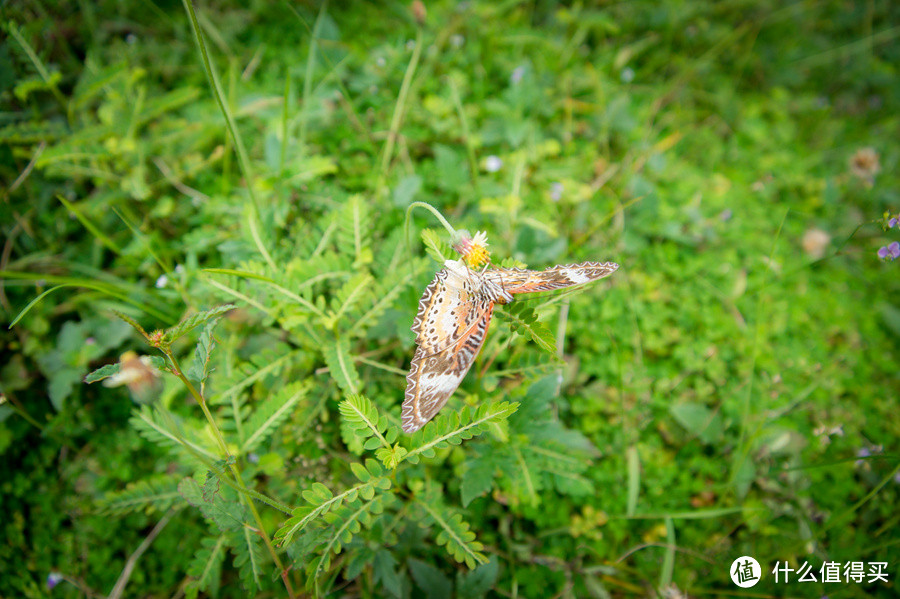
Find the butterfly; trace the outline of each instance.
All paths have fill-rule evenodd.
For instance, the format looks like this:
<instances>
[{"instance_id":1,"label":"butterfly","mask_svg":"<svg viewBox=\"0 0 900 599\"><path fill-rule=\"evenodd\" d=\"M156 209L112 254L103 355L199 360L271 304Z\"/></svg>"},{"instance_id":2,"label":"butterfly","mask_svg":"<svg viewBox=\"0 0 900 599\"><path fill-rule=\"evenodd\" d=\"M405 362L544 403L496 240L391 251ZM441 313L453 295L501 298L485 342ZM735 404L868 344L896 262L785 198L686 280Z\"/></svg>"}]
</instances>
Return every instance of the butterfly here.
<instances>
[{"instance_id":1,"label":"butterfly","mask_svg":"<svg viewBox=\"0 0 900 599\"><path fill-rule=\"evenodd\" d=\"M401 415L402 429L408 433L418 430L434 417L461 383L482 347L492 315L495 303L504 304L511 302L516 294L546 291L579 285L608 276L618 269L618 264L593 262L557 266L541 271L512 268L489 268L479 272L469 269L464 260L447 260L421 297L412 330L416 335L417 348L411 363Z\"/></svg>"}]
</instances>

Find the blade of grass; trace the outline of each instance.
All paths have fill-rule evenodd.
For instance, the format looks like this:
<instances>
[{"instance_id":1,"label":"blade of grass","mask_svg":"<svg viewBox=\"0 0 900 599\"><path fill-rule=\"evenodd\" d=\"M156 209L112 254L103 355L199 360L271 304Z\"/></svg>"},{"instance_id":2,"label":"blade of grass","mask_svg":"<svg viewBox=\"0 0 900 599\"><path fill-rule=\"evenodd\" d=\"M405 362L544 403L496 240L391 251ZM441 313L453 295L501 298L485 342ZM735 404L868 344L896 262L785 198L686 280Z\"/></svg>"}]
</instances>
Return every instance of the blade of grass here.
<instances>
[{"instance_id":1,"label":"blade of grass","mask_svg":"<svg viewBox=\"0 0 900 599\"><path fill-rule=\"evenodd\" d=\"M147 251L167 275L171 276L173 271L171 265L162 259L160 255L155 252L150 242L145 235L122 214L117 208L112 208L113 211L120 219L132 232L144 246Z\"/></svg>"},{"instance_id":2,"label":"blade of grass","mask_svg":"<svg viewBox=\"0 0 900 599\"><path fill-rule=\"evenodd\" d=\"M418 27L413 53L404 76L395 106L387 139L384 146L381 161L380 178L376 189L380 190L384 187L396 140L405 110L407 98L420 56L423 44L423 37L422 28Z\"/></svg>"},{"instance_id":3,"label":"blade of grass","mask_svg":"<svg viewBox=\"0 0 900 599\"><path fill-rule=\"evenodd\" d=\"M299 139L301 154L305 154L307 133L308 129L309 107L311 97L312 83L315 67L316 54L319 35L323 19L327 9L328 1L325 0L320 8L318 15L314 24L310 39L304 79Z\"/></svg>"},{"instance_id":4,"label":"blade of grass","mask_svg":"<svg viewBox=\"0 0 900 599\"><path fill-rule=\"evenodd\" d=\"M627 515L623 516L611 516L611 518L630 519L634 520L655 519L691 520L716 518L731 515L737 513L761 510L765 508L732 507L734 508L715 508L703 510L696 510L684 512L656 513Z\"/></svg>"},{"instance_id":5,"label":"blade of grass","mask_svg":"<svg viewBox=\"0 0 900 599\"><path fill-rule=\"evenodd\" d=\"M350 93L339 76L335 76L334 80L341 93L340 100L342 107L352 120L354 125L363 135L373 154L376 154L378 150L372 138L372 135L361 119L360 119ZM312 36L313 32L309 25L303 17L296 9L293 5L285 1L284 4L297 18L301 22L308 32ZM336 73L336 66L330 58L327 53L322 53L322 57L328 65L332 73ZM326 76L323 81L329 77Z\"/></svg>"},{"instance_id":6,"label":"blade of grass","mask_svg":"<svg viewBox=\"0 0 900 599\"><path fill-rule=\"evenodd\" d=\"M246 182L246 188L251 199L249 224L252 236L257 248L269 266L276 268L275 263L262 241L258 230L260 215L260 206L254 190L255 179L246 150L232 114L224 99L224 94L215 71L212 66L200 26L191 0L182 0L189 17L190 24L201 55L205 71L210 82L215 99L223 115L235 146L239 164Z\"/></svg>"},{"instance_id":7,"label":"blade of grass","mask_svg":"<svg viewBox=\"0 0 900 599\"><path fill-rule=\"evenodd\" d=\"M86 217L71 203L59 194L57 194L57 198L79 221L95 238L112 251L117 254L121 254L121 250L110 238L100 231L98 227Z\"/></svg>"},{"instance_id":8,"label":"blade of grass","mask_svg":"<svg viewBox=\"0 0 900 599\"><path fill-rule=\"evenodd\" d=\"M285 72L285 83L283 95L282 117L281 130L282 136L279 159L279 175L284 175L288 142L289 105L291 80L290 69L286 67Z\"/></svg>"},{"instance_id":9,"label":"blade of grass","mask_svg":"<svg viewBox=\"0 0 900 599\"><path fill-rule=\"evenodd\" d=\"M734 456L730 476L730 484L734 486L745 461L749 454L748 426L753 394L757 359L760 349L763 326L763 300L761 296L757 300L753 343L747 385L747 391L743 401L739 440ZM773 242L764 276L767 280L771 273L774 254L789 212L789 208L785 213L777 230Z\"/></svg>"},{"instance_id":10,"label":"blade of grass","mask_svg":"<svg viewBox=\"0 0 900 599\"><path fill-rule=\"evenodd\" d=\"M626 450L626 455L628 478L627 506L626 513L629 516L633 516L636 512L640 487L640 465L639 456L636 447L633 445Z\"/></svg>"},{"instance_id":11,"label":"blade of grass","mask_svg":"<svg viewBox=\"0 0 900 599\"><path fill-rule=\"evenodd\" d=\"M667 534L667 545L662 566L660 575L659 588L664 589L670 585L673 577L676 544L674 524L671 517L666 517L665 522Z\"/></svg>"},{"instance_id":12,"label":"blade of grass","mask_svg":"<svg viewBox=\"0 0 900 599\"><path fill-rule=\"evenodd\" d=\"M468 122L456 83L452 76L448 76L447 79L450 88L452 99L457 111L462 129L463 140L466 146L468 160L470 171L470 177L477 196L480 196L478 180L478 169L474 145L471 138Z\"/></svg>"},{"instance_id":13,"label":"blade of grass","mask_svg":"<svg viewBox=\"0 0 900 599\"><path fill-rule=\"evenodd\" d=\"M171 323L173 320L171 316L141 302L130 298L117 288L111 285L78 278L10 271L0 271L0 278L19 280L39 280L60 285L85 288L94 290L129 304L165 323ZM20 320L23 314L19 314L16 320ZM29 311L33 307L33 303L28 306Z\"/></svg>"}]
</instances>

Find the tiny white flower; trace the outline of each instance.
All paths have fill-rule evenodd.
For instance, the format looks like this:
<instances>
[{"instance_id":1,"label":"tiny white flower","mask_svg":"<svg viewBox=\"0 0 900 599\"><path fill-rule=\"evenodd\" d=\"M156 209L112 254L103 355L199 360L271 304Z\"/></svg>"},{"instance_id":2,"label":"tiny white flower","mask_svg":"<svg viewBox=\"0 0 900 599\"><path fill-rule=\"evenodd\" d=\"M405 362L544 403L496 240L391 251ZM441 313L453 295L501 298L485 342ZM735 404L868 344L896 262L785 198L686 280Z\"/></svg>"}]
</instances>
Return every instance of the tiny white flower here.
<instances>
[{"instance_id":1,"label":"tiny white flower","mask_svg":"<svg viewBox=\"0 0 900 599\"><path fill-rule=\"evenodd\" d=\"M635 73L633 69L629 67L625 67L621 72L620 76L623 83L629 83L633 81L635 76Z\"/></svg>"},{"instance_id":2,"label":"tiny white flower","mask_svg":"<svg viewBox=\"0 0 900 599\"><path fill-rule=\"evenodd\" d=\"M503 163L502 159L495 155L490 155L485 159L484 163L484 167L486 171L491 172L495 172L499 171L502 167Z\"/></svg>"},{"instance_id":3,"label":"tiny white flower","mask_svg":"<svg viewBox=\"0 0 900 599\"><path fill-rule=\"evenodd\" d=\"M411 39L406 42L406 46L407 50L411 51L414 49L416 44L415 42L416 41Z\"/></svg>"},{"instance_id":4,"label":"tiny white flower","mask_svg":"<svg viewBox=\"0 0 900 599\"><path fill-rule=\"evenodd\" d=\"M167 285L168 281L168 277L164 274L157 279L155 286L158 288L163 288Z\"/></svg>"},{"instance_id":5,"label":"tiny white flower","mask_svg":"<svg viewBox=\"0 0 900 599\"><path fill-rule=\"evenodd\" d=\"M181 264L177 264L174 269L175 273L179 274L179 275L184 273L185 269L183 265Z\"/></svg>"},{"instance_id":6,"label":"tiny white flower","mask_svg":"<svg viewBox=\"0 0 900 599\"><path fill-rule=\"evenodd\" d=\"M551 186L551 190L550 195L552 200L557 202L561 199L564 189L563 183L559 182L554 182Z\"/></svg>"},{"instance_id":7,"label":"tiny white flower","mask_svg":"<svg viewBox=\"0 0 900 599\"><path fill-rule=\"evenodd\" d=\"M457 49L461 47L465 41L465 37L460 34L455 34L450 37L450 42L453 47Z\"/></svg>"},{"instance_id":8,"label":"tiny white flower","mask_svg":"<svg viewBox=\"0 0 900 599\"><path fill-rule=\"evenodd\" d=\"M384 57L377 57L376 62L377 66L381 67L385 67L386 61Z\"/></svg>"},{"instance_id":9,"label":"tiny white flower","mask_svg":"<svg viewBox=\"0 0 900 599\"><path fill-rule=\"evenodd\" d=\"M511 84L515 85L519 84L524 77L526 71L526 67L524 65L520 65L513 70L511 74L510 79Z\"/></svg>"}]
</instances>

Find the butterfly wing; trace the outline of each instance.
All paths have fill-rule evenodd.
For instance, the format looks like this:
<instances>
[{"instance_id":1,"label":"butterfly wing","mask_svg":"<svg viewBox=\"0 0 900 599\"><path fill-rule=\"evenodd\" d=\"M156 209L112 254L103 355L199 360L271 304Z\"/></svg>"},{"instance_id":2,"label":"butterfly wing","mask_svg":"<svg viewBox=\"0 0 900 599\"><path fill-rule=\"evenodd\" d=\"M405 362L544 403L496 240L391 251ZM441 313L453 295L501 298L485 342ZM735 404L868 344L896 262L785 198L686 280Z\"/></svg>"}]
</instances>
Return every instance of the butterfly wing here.
<instances>
[{"instance_id":1,"label":"butterfly wing","mask_svg":"<svg viewBox=\"0 0 900 599\"><path fill-rule=\"evenodd\" d=\"M409 433L419 429L439 411L458 387L480 350L483 344L493 311L493 303L479 290L477 277L466 279L455 278L443 268L426 289L420 301L418 312L412 328L416 334L417 348L412 362L402 409L402 429Z\"/></svg>"},{"instance_id":2,"label":"butterfly wing","mask_svg":"<svg viewBox=\"0 0 900 599\"><path fill-rule=\"evenodd\" d=\"M541 271L536 271L521 269L495 268L487 270L482 277L500 286L509 294L529 293L552 290L584 284L610 275L618 269L618 264L610 262L585 262L577 264L560 265Z\"/></svg>"}]
</instances>

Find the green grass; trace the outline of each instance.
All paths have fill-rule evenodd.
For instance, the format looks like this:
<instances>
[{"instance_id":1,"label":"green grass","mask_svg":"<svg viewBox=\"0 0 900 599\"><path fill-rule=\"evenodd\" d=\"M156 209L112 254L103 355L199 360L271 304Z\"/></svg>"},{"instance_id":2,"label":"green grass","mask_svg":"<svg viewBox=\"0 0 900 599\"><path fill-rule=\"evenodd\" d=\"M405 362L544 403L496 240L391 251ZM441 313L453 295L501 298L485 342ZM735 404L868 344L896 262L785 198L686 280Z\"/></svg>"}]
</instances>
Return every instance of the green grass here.
<instances>
[{"instance_id":1,"label":"green grass","mask_svg":"<svg viewBox=\"0 0 900 599\"><path fill-rule=\"evenodd\" d=\"M41 597L51 571L65 575L54 596L212 596L560 597L740 595L727 571L735 557L753 555L764 567L759 596L894 596L898 549L898 266L875 253L900 236L882 217L898 212L900 13L890 2L866 3L620 3L594 9L548 2L434 3L420 25L405 4L273 4L107 3L61 7L31 4L5 10L0 48L0 219L4 365L0 367L0 510L0 596ZM495 264L514 259L535 268L586 260L617 261L618 273L577 293L532 298L500 310L475 366L432 427L409 437L399 433L399 407L415 340L409 330L417 302L450 241L433 213L411 210L410 248L404 220L415 201L431 204L457 229L487 231ZM83 384L83 377L129 350L167 360L154 406L136 406L127 388ZM889 583L774 583L771 569L784 562L888 562ZM863 147L875 150L881 168L865 174L850 165ZM226 315L203 312L228 302L239 306ZM116 311L149 333L145 337L115 317Z\"/></svg>"}]
</instances>

